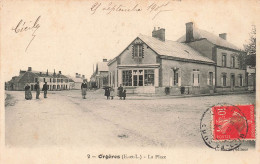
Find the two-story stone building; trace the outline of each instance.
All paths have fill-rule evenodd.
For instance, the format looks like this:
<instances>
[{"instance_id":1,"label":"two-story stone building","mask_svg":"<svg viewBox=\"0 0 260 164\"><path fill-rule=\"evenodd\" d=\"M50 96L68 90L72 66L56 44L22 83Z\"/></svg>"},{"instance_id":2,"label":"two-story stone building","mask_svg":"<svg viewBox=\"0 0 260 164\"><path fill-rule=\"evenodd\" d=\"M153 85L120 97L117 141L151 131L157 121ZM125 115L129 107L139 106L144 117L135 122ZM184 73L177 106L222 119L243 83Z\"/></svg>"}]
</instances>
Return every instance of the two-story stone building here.
<instances>
[{"instance_id":1,"label":"two-story stone building","mask_svg":"<svg viewBox=\"0 0 260 164\"><path fill-rule=\"evenodd\" d=\"M161 94L168 92L171 94L180 94L184 88L184 93L189 94L195 94L219 92L239 90L246 90L246 85L245 81L246 75L246 70L240 65L238 60L239 54L244 52L239 50L236 46L226 41L226 34L221 34L220 36L216 36L210 33L193 27L193 23L191 22L186 24L186 34L177 41L165 40L165 29L162 28L154 29L151 36L140 35L133 40L117 57L109 61L109 85L113 87L117 87L121 84L127 91L127 93L150 93Z\"/></svg>"},{"instance_id":2,"label":"two-story stone building","mask_svg":"<svg viewBox=\"0 0 260 164\"><path fill-rule=\"evenodd\" d=\"M165 39L165 29L161 28L154 29L151 36L140 35L133 40L118 56L108 62L109 70L109 84L113 87L118 87L121 83L128 93L143 93L164 94L167 89L170 94L181 94L181 87L185 89L185 93L190 94L195 93L206 93L214 90L215 82L215 61L204 56L186 44Z\"/></svg>"},{"instance_id":3,"label":"two-story stone building","mask_svg":"<svg viewBox=\"0 0 260 164\"><path fill-rule=\"evenodd\" d=\"M60 70L59 73L55 73L55 71L54 69L54 73L52 73L48 72L48 70L45 72L37 71L33 71L31 67L30 68L29 66L27 71L20 70L20 72L19 76L15 78L15 80L9 82L10 85L12 85L12 89L10 90L24 90L25 85L29 83L30 87L31 85L31 90L34 90L34 85L35 85L38 80L41 88L42 88L44 83L47 82L48 88L48 90L65 90L69 89L69 78L64 75L63 76Z\"/></svg>"},{"instance_id":4,"label":"two-story stone building","mask_svg":"<svg viewBox=\"0 0 260 164\"><path fill-rule=\"evenodd\" d=\"M199 52L204 56L214 61L215 63L215 88L216 92L242 90L246 90L247 86L246 81L246 68L240 63L239 59L239 55L244 52L226 40L228 35L225 33L220 34L217 36L204 30L199 29L193 26L193 22L188 22L190 23L186 23L186 34L181 37L178 41L184 43L188 45Z\"/></svg>"}]
</instances>

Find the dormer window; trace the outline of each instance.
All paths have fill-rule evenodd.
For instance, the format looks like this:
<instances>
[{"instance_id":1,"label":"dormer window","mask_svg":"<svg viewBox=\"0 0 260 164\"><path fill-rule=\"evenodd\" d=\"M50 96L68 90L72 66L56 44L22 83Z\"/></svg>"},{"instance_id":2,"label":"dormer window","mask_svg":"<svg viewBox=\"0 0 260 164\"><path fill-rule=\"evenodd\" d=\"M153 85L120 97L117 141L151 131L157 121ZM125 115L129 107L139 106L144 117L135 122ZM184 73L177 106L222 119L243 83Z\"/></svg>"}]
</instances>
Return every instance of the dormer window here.
<instances>
[{"instance_id":1,"label":"dormer window","mask_svg":"<svg viewBox=\"0 0 260 164\"><path fill-rule=\"evenodd\" d=\"M133 48L133 57L136 58L142 58L143 56L143 45L141 44L135 44Z\"/></svg>"}]
</instances>

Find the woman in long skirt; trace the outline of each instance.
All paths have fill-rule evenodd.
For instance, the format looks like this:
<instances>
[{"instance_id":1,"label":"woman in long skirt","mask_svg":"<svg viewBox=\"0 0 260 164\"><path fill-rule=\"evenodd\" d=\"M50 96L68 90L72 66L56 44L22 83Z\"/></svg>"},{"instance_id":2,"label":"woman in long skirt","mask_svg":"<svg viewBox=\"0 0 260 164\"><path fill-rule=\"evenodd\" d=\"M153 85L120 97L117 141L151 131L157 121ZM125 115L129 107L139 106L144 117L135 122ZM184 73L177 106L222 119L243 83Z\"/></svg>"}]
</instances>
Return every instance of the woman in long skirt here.
<instances>
[{"instance_id":1,"label":"woman in long skirt","mask_svg":"<svg viewBox=\"0 0 260 164\"><path fill-rule=\"evenodd\" d=\"M86 99L86 97L87 91L86 93L87 89L87 84L85 80L84 81L81 86L82 94L82 98L85 99Z\"/></svg>"},{"instance_id":2,"label":"woman in long skirt","mask_svg":"<svg viewBox=\"0 0 260 164\"><path fill-rule=\"evenodd\" d=\"M32 96L29 84L28 83L25 87L25 99L27 100L31 100L32 98Z\"/></svg>"},{"instance_id":3,"label":"woman in long skirt","mask_svg":"<svg viewBox=\"0 0 260 164\"><path fill-rule=\"evenodd\" d=\"M112 101L115 96L115 92L114 87L111 87L110 90L110 95Z\"/></svg>"},{"instance_id":4,"label":"woman in long skirt","mask_svg":"<svg viewBox=\"0 0 260 164\"><path fill-rule=\"evenodd\" d=\"M104 87L105 92L105 96L106 96L108 100L110 96L110 87Z\"/></svg>"}]
</instances>

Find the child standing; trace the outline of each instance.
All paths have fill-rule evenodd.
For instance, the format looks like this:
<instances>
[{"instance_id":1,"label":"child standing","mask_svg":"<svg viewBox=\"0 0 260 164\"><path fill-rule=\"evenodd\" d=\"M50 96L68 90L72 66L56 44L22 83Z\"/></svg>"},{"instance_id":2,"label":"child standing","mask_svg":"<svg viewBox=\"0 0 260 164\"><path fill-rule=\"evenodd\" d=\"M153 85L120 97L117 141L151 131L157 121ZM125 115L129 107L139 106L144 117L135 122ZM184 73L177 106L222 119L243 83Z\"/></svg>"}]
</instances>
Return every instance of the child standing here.
<instances>
[{"instance_id":1,"label":"child standing","mask_svg":"<svg viewBox=\"0 0 260 164\"><path fill-rule=\"evenodd\" d=\"M126 90L123 90L122 96L125 101L126 95Z\"/></svg>"}]
</instances>

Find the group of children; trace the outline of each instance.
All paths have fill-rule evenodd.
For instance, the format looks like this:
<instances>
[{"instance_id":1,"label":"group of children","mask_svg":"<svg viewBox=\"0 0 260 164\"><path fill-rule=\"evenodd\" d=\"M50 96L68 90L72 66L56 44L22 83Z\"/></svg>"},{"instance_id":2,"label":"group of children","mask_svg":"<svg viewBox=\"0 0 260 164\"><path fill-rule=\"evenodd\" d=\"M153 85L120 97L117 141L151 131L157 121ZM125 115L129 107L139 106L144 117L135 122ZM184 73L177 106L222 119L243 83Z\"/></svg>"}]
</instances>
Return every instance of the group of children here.
<instances>
[{"instance_id":1,"label":"group of children","mask_svg":"<svg viewBox=\"0 0 260 164\"><path fill-rule=\"evenodd\" d=\"M113 100L115 96L115 93L114 88L108 87L104 87L105 93L105 97L106 95L107 99L109 99ZM117 94L121 101L122 99L125 100L126 96L126 90L124 90L121 84L119 88L118 86L118 94Z\"/></svg>"}]
</instances>

